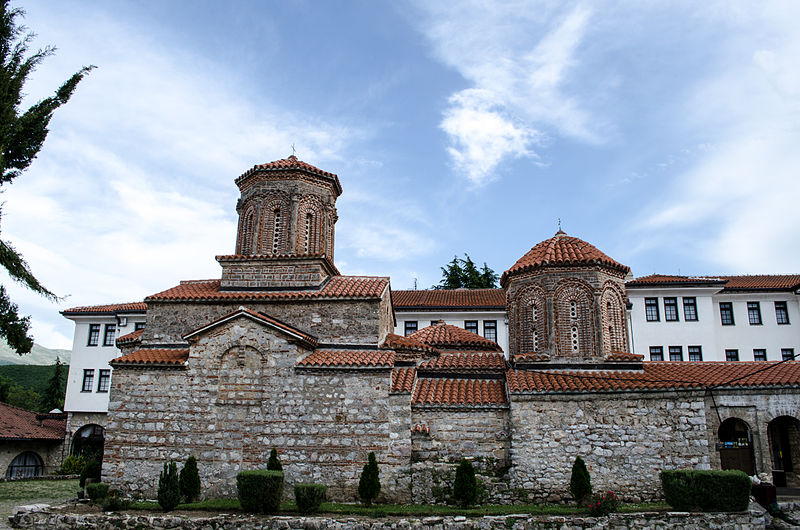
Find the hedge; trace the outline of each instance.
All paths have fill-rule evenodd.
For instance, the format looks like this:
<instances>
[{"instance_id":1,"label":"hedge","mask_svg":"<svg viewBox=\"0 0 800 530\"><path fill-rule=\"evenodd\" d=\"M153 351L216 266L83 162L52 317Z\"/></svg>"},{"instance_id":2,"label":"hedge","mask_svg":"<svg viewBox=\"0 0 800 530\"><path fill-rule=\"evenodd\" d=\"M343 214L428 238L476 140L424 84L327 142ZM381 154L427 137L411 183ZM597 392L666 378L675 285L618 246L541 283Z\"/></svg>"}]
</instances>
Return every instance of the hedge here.
<instances>
[{"instance_id":1,"label":"hedge","mask_svg":"<svg viewBox=\"0 0 800 530\"><path fill-rule=\"evenodd\" d=\"M282 471L264 470L240 471L237 476L237 486L238 496L242 510L248 512L276 513L278 510L283 489L283 480L284 476Z\"/></svg>"},{"instance_id":2,"label":"hedge","mask_svg":"<svg viewBox=\"0 0 800 530\"><path fill-rule=\"evenodd\" d=\"M717 511L734 512L747 510L749 504L751 485L750 477L742 471L734 470L717 471L709 470L663 470L661 474L661 480L666 502L675 509L681 511L694 511L698 510L706 512Z\"/></svg>"},{"instance_id":3,"label":"hedge","mask_svg":"<svg viewBox=\"0 0 800 530\"><path fill-rule=\"evenodd\" d=\"M325 499L327 487L322 484L311 483L307 484L296 484L294 487L294 494L297 507L301 513L312 513L318 511L321 504Z\"/></svg>"},{"instance_id":4,"label":"hedge","mask_svg":"<svg viewBox=\"0 0 800 530\"><path fill-rule=\"evenodd\" d=\"M93 502L97 502L103 500L107 496L110 485L105 483L90 483L86 485L86 491L89 499Z\"/></svg>"}]
</instances>

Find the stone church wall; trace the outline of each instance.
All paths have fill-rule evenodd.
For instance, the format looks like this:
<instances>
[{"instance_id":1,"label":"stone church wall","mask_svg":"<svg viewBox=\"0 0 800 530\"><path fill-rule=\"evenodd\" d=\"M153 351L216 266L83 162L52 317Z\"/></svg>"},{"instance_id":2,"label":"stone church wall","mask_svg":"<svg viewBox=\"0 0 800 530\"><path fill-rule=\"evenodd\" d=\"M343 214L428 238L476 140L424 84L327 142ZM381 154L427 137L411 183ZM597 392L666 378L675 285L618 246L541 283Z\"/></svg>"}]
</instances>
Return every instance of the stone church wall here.
<instances>
[{"instance_id":1,"label":"stone church wall","mask_svg":"<svg viewBox=\"0 0 800 530\"><path fill-rule=\"evenodd\" d=\"M510 418L511 422L511 480L513 488L524 488L530 500L554 502L571 499L569 484L572 464L579 455L585 460L595 491L613 491L624 500L634 502L658 500L663 498L659 476L660 470L681 468L710 469L710 448L706 430L706 406L702 392L683 392L649 393L620 392L615 394L557 394L532 396L512 395Z\"/></svg>"}]
</instances>

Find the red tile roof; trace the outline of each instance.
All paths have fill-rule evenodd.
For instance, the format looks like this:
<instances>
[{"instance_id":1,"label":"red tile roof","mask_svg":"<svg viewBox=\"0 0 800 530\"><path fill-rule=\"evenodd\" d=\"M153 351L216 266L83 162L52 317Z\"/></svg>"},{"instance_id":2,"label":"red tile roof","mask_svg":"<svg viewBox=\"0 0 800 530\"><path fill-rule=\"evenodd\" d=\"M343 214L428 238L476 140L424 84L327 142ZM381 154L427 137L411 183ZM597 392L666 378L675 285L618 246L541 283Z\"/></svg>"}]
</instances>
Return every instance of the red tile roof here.
<instances>
[{"instance_id":1,"label":"red tile roof","mask_svg":"<svg viewBox=\"0 0 800 530\"><path fill-rule=\"evenodd\" d=\"M69 315L84 314L88 313L92 314L105 313L111 314L122 313L142 313L147 311L147 304L143 302L134 302L132 303L126 303L75 307L61 311L61 315Z\"/></svg>"},{"instance_id":2,"label":"red tile roof","mask_svg":"<svg viewBox=\"0 0 800 530\"><path fill-rule=\"evenodd\" d=\"M139 340L144 331L144 327L143 329L136 330L130 333L123 335L116 339L116 345L119 346L123 344L127 344L135 342Z\"/></svg>"},{"instance_id":3,"label":"red tile roof","mask_svg":"<svg viewBox=\"0 0 800 530\"><path fill-rule=\"evenodd\" d=\"M639 362L643 360L644 356L640 354L636 354L624 352L613 352L605 356L604 361L609 362Z\"/></svg>"},{"instance_id":4,"label":"red tile roof","mask_svg":"<svg viewBox=\"0 0 800 530\"><path fill-rule=\"evenodd\" d=\"M653 274L641 277L626 282L626 286L630 286L634 287L639 286L668 285L673 285L677 284L684 285L708 285L723 284L725 281L718 277L688 276L667 275L659 274Z\"/></svg>"},{"instance_id":5,"label":"red tile roof","mask_svg":"<svg viewBox=\"0 0 800 530\"><path fill-rule=\"evenodd\" d=\"M300 367L330 368L347 367L388 367L393 365L394 361L394 352L389 350L341 350L321 349L315 351L297 364Z\"/></svg>"},{"instance_id":6,"label":"red tile roof","mask_svg":"<svg viewBox=\"0 0 800 530\"><path fill-rule=\"evenodd\" d=\"M264 313L257 312L241 306L238 309L200 327L184 335L183 338L188 339L193 336L198 335L238 316L244 316L253 319L261 324L275 328L303 343L307 347L312 349L316 347L318 343L316 338L292 326L274 318Z\"/></svg>"},{"instance_id":7,"label":"red tile roof","mask_svg":"<svg viewBox=\"0 0 800 530\"><path fill-rule=\"evenodd\" d=\"M508 270L504 272L501 278L501 285L505 285L506 278L516 273L548 266L596 265L601 265L622 271L626 273L630 271L629 267L622 265L605 254L592 245L578 238L572 237L560 230L553 237L537 244Z\"/></svg>"},{"instance_id":8,"label":"red tile roof","mask_svg":"<svg viewBox=\"0 0 800 530\"><path fill-rule=\"evenodd\" d=\"M392 393L411 393L413 390L416 373L416 368L412 367L398 367L393 369L392 374Z\"/></svg>"},{"instance_id":9,"label":"red tile roof","mask_svg":"<svg viewBox=\"0 0 800 530\"><path fill-rule=\"evenodd\" d=\"M505 371L506 367L505 359L503 353L484 353L465 353L443 354L434 359L424 362L419 365L419 370L431 371L464 372L484 372Z\"/></svg>"},{"instance_id":10,"label":"red tile roof","mask_svg":"<svg viewBox=\"0 0 800 530\"><path fill-rule=\"evenodd\" d=\"M453 325L445 324L440 320L435 324L424 328L408 336L415 340L442 350L476 350L502 352L502 350L498 344L479 335Z\"/></svg>"},{"instance_id":11,"label":"red tile roof","mask_svg":"<svg viewBox=\"0 0 800 530\"><path fill-rule=\"evenodd\" d=\"M117 365L140 365L144 366L148 365L161 366L180 366L187 361L189 354L189 349L163 348L141 348L129 354L114 359L108 364Z\"/></svg>"},{"instance_id":12,"label":"red tile roof","mask_svg":"<svg viewBox=\"0 0 800 530\"><path fill-rule=\"evenodd\" d=\"M489 309L504 310L506 303L505 293L503 289L473 289L433 290L404 290L392 291L392 300L395 310L408 309Z\"/></svg>"},{"instance_id":13,"label":"red tile roof","mask_svg":"<svg viewBox=\"0 0 800 530\"><path fill-rule=\"evenodd\" d=\"M645 363L642 370L629 371L625 370L593 371L578 370L572 371L540 371L511 369L505 373L510 393L541 393L681 389L714 387L785 386L800 387L800 361L782 362L653 362Z\"/></svg>"},{"instance_id":14,"label":"red tile roof","mask_svg":"<svg viewBox=\"0 0 800 530\"><path fill-rule=\"evenodd\" d=\"M220 280L209 280L183 281L177 286L147 297L147 301L248 301L271 300L332 299L352 298L369 299L380 298L383 293L389 285L389 277L337 276L333 276L320 290L260 291L220 291Z\"/></svg>"},{"instance_id":15,"label":"red tile roof","mask_svg":"<svg viewBox=\"0 0 800 530\"><path fill-rule=\"evenodd\" d=\"M392 333L388 333L380 348L392 349L399 351L411 351L438 354L440 351L433 347L423 343L411 337L405 337Z\"/></svg>"},{"instance_id":16,"label":"red tile roof","mask_svg":"<svg viewBox=\"0 0 800 530\"><path fill-rule=\"evenodd\" d=\"M737 275L683 276L672 275L653 274L637 278L626 283L627 287L637 287L691 285L718 285L723 287L723 291L752 290L792 290L800 288L800 274L772 275Z\"/></svg>"},{"instance_id":17,"label":"red tile roof","mask_svg":"<svg viewBox=\"0 0 800 530\"><path fill-rule=\"evenodd\" d=\"M503 406L507 404L504 382L499 379L457 379L435 378L419 378L417 382L412 400L412 405L433 406Z\"/></svg>"},{"instance_id":18,"label":"red tile roof","mask_svg":"<svg viewBox=\"0 0 800 530\"><path fill-rule=\"evenodd\" d=\"M0 440L42 440L63 441L66 433L66 415L58 415L40 414L10 405L0 402Z\"/></svg>"},{"instance_id":19,"label":"red tile roof","mask_svg":"<svg viewBox=\"0 0 800 530\"><path fill-rule=\"evenodd\" d=\"M337 175L322 170L301 160L297 159L295 155L291 155L285 159L278 160L263 164L256 165L252 168L236 179L235 183L238 185L248 177L254 173L262 171L275 171L298 170L308 174L319 176L334 182L339 195L342 189Z\"/></svg>"},{"instance_id":20,"label":"red tile roof","mask_svg":"<svg viewBox=\"0 0 800 530\"><path fill-rule=\"evenodd\" d=\"M513 357L514 362L546 362L550 361L550 355L546 353L523 353L519 354L515 354Z\"/></svg>"}]
</instances>

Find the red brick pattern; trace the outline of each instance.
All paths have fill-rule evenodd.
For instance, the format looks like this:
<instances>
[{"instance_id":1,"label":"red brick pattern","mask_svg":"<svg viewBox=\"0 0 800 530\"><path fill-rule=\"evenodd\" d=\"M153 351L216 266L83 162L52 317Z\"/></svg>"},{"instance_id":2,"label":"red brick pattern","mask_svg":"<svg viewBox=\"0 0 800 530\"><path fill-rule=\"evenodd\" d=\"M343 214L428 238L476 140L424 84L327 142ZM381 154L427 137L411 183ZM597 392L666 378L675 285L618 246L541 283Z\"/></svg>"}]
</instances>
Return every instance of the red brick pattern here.
<instances>
[{"instance_id":1,"label":"red brick pattern","mask_svg":"<svg viewBox=\"0 0 800 530\"><path fill-rule=\"evenodd\" d=\"M494 379L456 379L434 378L420 378L417 382L412 400L412 405L437 406L500 406L508 403L505 393L505 387L502 380Z\"/></svg>"},{"instance_id":2,"label":"red brick pattern","mask_svg":"<svg viewBox=\"0 0 800 530\"><path fill-rule=\"evenodd\" d=\"M145 312L147 309L147 304L143 302L136 302L132 303L127 303L91 306L83 306L67 309L61 312L64 315L90 313L111 313L140 312Z\"/></svg>"},{"instance_id":3,"label":"red brick pattern","mask_svg":"<svg viewBox=\"0 0 800 530\"><path fill-rule=\"evenodd\" d=\"M143 348L126 355L113 359L109 364L142 365L173 365L178 366L187 361L189 353L188 349Z\"/></svg>"},{"instance_id":4,"label":"red brick pattern","mask_svg":"<svg viewBox=\"0 0 800 530\"><path fill-rule=\"evenodd\" d=\"M0 402L0 439L33 440L63 440L66 432L66 417L60 418L54 418L50 415L40 414Z\"/></svg>"},{"instance_id":5,"label":"red brick pattern","mask_svg":"<svg viewBox=\"0 0 800 530\"><path fill-rule=\"evenodd\" d=\"M180 285L150 296L145 300L152 301L217 301L226 300L249 301L281 299L291 300L302 299L337 298L366 298L370 299L379 298L388 286L390 280L385 277L335 276L321 289L317 290L261 291L220 291L220 280L209 280L183 281Z\"/></svg>"},{"instance_id":6,"label":"red brick pattern","mask_svg":"<svg viewBox=\"0 0 800 530\"><path fill-rule=\"evenodd\" d=\"M412 428L411 432L413 433L411 434L416 434L429 435L430 433L430 428L425 424L415 424Z\"/></svg>"},{"instance_id":7,"label":"red brick pattern","mask_svg":"<svg viewBox=\"0 0 800 530\"><path fill-rule=\"evenodd\" d=\"M316 350L310 355L298 363L297 366L308 367L324 367L328 368L339 367L386 367L394 365L394 352L389 350Z\"/></svg>"},{"instance_id":8,"label":"red brick pattern","mask_svg":"<svg viewBox=\"0 0 800 530\"><path fill-rule=\"evenodd\" d=\"M505 371L506 365L504 355L499 353L482 353L467 353L443 354L432 360L426 361L419 365L420 370L450 371L469 372L484 372Z\"/></svg>"},{"instance_id":9,"label":"red brick pattern","mask_svg":"<svg viewBox=\"0 0 800 530\"><path fill-rule=\"evenodd\" d=\"M601 321L603 326L602 341L603 353L607 356L614 352L622 352L628 350L626 327L625 326L626 313L625 304L625 294L621 287L616 283L612 282L606 282L600 299Z\"/></svg>"},{"instance_id":10,"label":"red brick pattern","mask_svg":"<svg viewBox=\"0 0 800 530\"><path fill-rule=\"evenodd\" d=\"M392 372L392 383L391 392L396 393L406 393L410 394L413 390L416 374L416 368L412 367L402 367L398 368L394 368Z\"/></svg>"},{"instance_id":11,"label":"red brick pattern","mask_svg":"<svg viewBox=\"0 0 800 530\"><path fill-rule=\"evenodd\" d=\"M458 350L465 349L502 352L502 348L494 342L479 335L453 325L445 324L441 320L437 324L426 327L408 336L415 340L442 350L447 349Z\"/></svg>"},{"instance_id":12,"label":"red brick pattern","mask_svg":"<svg viewBox=\"0 0 800 530\"><path fill-rule=\"evenodd\" d=\"M545 290L540 285L527 285L516 294L514 302L510 304L510 310L509 320L515 331L516 352L534 353L549 350L548 321Z\"/></svg>"},{"instance_id":13,"label":"red brick pattern","mask_svg":"<svg viewBox=\"0 0 800 530\"><path fill-rule=\"evenodd\" d=\"M119 346L125 344L129 344L138 341L143 333L144 329L137 330L122 336L116 339L116 345Z\"/></svg>"},{"instance_id":14,"label":"red brick pattern","mask_svg":"<svg viewBox=\"0 0 800 530\"><path fill-rule=\"evenodd\" d=\"M642 371L610 370L606 372L594 371L533 371L512 369L505 372L510 393L592 392L603 391L681 389L703 388L707 386L735 387L790 386L795 387L800 386L800 362L738 362L734 363L716 362L657 362L645 363Z\"/></svg>"},{"instance_id":15,"label":"red brick pattern","mask_svg":"<svg viewBox=\"0 0 800 530\"><path fill-rule=\"evenodd\" d=\"M574 281L564 281L555 293L554 305L556 328L556 347L560 358L585 358L595 356L597 351L594 303L590 286L584 282Z\"/></svg>"},{"instance_id":16,"label":"red brick pattern","mask_svg":"<svg viewBox=\"0 0 800 530\"><path fill-rule=\"evenodd\" d=\"M392 301L395 309L459 309L463 308L476 309L489 309L504 310L506 303L505 293L503 289L460 289L458 290L404 290L392 291Z\"/></svg>"}]
</instances>

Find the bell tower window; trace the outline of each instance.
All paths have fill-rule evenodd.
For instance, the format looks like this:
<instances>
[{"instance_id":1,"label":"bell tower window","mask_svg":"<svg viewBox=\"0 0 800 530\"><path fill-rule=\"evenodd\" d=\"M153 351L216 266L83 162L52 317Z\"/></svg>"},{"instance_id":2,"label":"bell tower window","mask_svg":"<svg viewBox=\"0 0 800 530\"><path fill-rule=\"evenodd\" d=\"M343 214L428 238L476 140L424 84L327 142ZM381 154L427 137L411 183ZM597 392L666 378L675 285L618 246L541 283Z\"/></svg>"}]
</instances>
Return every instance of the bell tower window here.
<instances>
[{"instance_id":1,"label":"bell tower window","mask_svg":"<svg viewBox=\"0 0 800 530\"><path fill-rule=\"evenodd\" d=\"M571 339L572 351L574 352L578 352L579 350L578 329L577 326L572 326L571 331Z\"/></svg>"},{"instance_id":2,"label":"bell tower window","mask_svg":"<svg viewBox=\"0 0 800 530\"><path fill-rule=\"evenodd\" d=\"M274 212L274 220L273 241L273 245L272 250L273 254L277 254L279 249L280 234L281 228L281 213L280 208L276 208Z\"/></svg>"},{"instance_id":3,"label":"bell tower window","mask_svg":"<svg viewBox=\"0 0 800 530\"><path fill-rule=\"evenodd\" d=\"M309 253L311 248L312 231L313 221L313 214L309 213L306 215L305 224L304 247L304 253Z\"/></svg>"}]
</instances>

